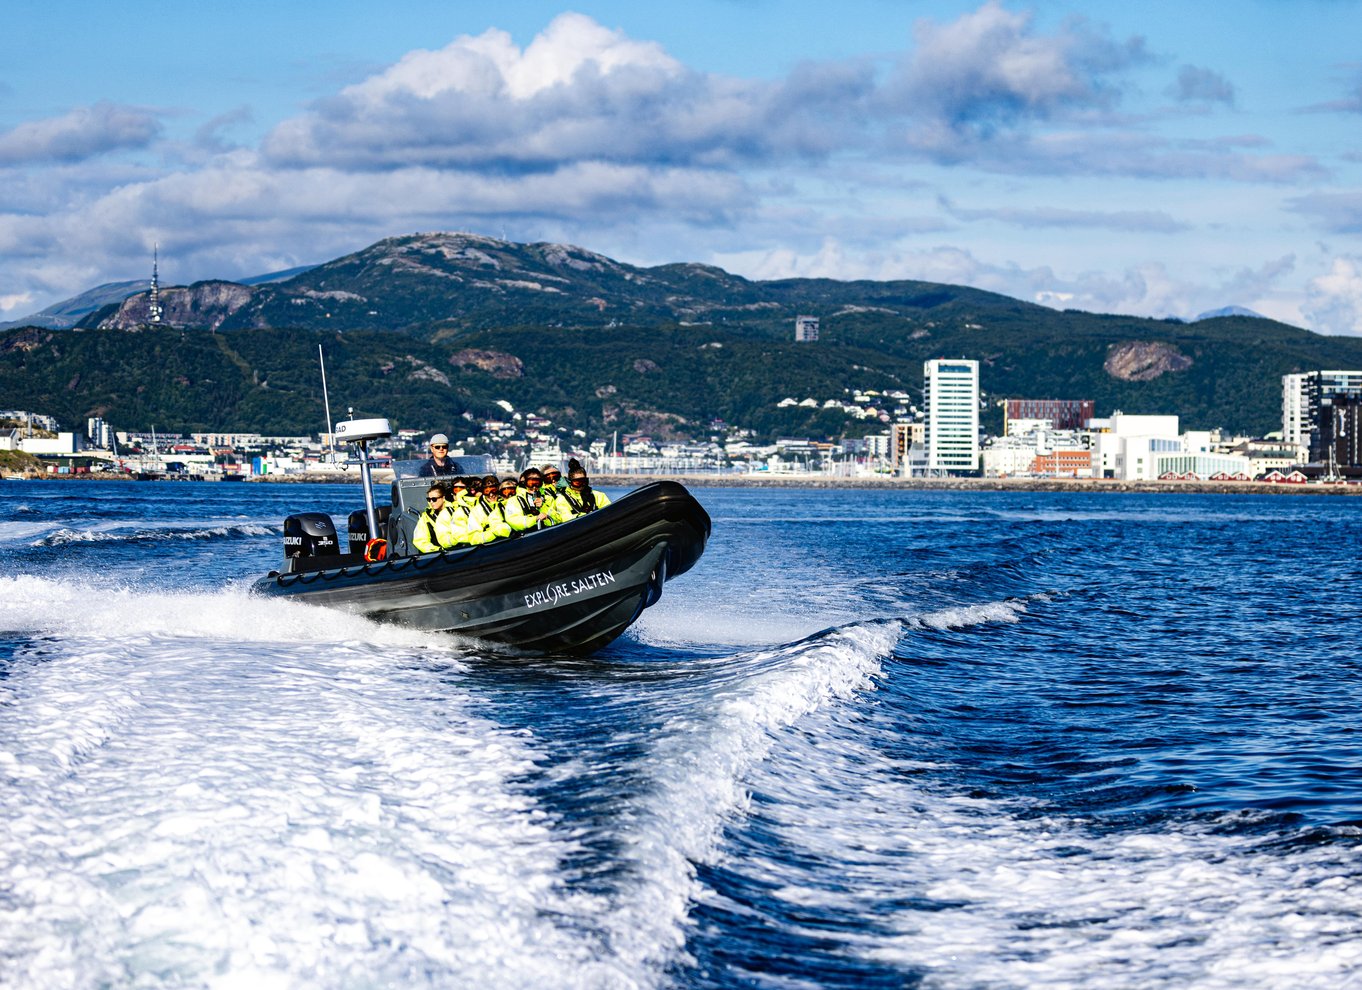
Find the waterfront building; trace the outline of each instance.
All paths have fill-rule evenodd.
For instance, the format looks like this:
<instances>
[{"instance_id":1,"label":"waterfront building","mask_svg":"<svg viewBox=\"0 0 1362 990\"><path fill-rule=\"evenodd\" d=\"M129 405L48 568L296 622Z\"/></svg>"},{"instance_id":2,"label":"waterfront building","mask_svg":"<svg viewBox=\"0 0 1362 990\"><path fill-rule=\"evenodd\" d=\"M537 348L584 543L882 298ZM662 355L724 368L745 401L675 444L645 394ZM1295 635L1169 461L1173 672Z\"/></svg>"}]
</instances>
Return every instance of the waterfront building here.
<instances>
[{"instance_id":1,"label":"waterfront building","mask_svg":"<svg viewBox=\"0 0 1362 990\"><path fill-rule=\"evenodd\" d=\"M1075 431L1051 429L1048 420L1035 420L1030 430L990 439L982 451L983 474L988 477L1090 477L1092 461L1086 436ZM1022 421L1014 420L1011 424L1015 430Z\"/></svg>"},{"instance_id":2,"label":"waterfront building","mask_svg":"<svg viewBox=\"0 0 1362 990\"><path fill-rule=\"evenodd\" d=\"M1318 429L1321 405L1324 399L1333 395L1347 395L1362 396L1362 370L1319 370L1282 376L1283 389L1283 438L1287 442L1313 450Z\"/></svg>"},{"instance_id":3,"label":"waterfront building","mask_svg":"<svg viewBox=\"0 0 1362 990\"><path fill-rule=\"evenodd\" d=\"M1010 424L1015 420L1046 420L1051 428L1058 430L1085 430L1095 414L1095 402L1090 400L1047 399L1007 399L1002 401L1004 412L1004 434L1013 434Z\"/></svg>"},{"instance_id":4,"label":"waterfront building","mask_svg":"<svg viewBox=\"0 0 1362 990\"><path fill-rule=\"evenodd\" d=\"M1362 467L1362 394L1335 393L1322 399L1316 421L1317 428L1312 435L1311 462L1326 465L1331 476L1344 468Z\"/></svg>"},{"instance_id":5,"label":"waterfront building","mask_svg":"<svg viewBox=\"0 0 1362 990\"><path fill-rule=\"evenodd\" d=\"M1064 478L1090 478L1092 473L1091 452L1087 449L1059 449L1035 457L1029 468L1030 473L1037 477Z\"/></svg>"},{"instance_id":6,"label":"waterfront building","mask_svg":"<svg viewBox=\"0 0 1362 990\"><path fill-rule=\"evenodd\" d=\"M820 322L818 317L809 315L798 315L795 320L794 341L799 342L816 342L819 338L819 328Z\"/></svg>"},{"instance_id":7,"label":"waterfront building","mask_svg":"<svg viewBox=\"0 0 1362 990\"><path fill-rule=\"evenodd\" d=\"M964 474L978 471L980 459L979 428L979 366L976 360L933 359L924 363L924 396L926 404L926 470L931 474Z\"/></svg>"},{"instance_id":8,"label":"waterfront building","mask_svg":"<svg viewBox=\"0 0 1362 990\"><path fill-rule=\"evenodd\" d=\"M985 477L1021 477L1029 475L1037 456L1037 451L1032 437L1019 435L991 438L981 451L982 470Z\"/></svg>"},{"instance_id":9,"label":"waterfront building","mask_svg":"<svg viewBox=\"0 0 1362 990\"><path fill-rule=\"evenodd\" d=\"M920 452L924 445L926 425L921 422L901 421L891 424L890 433L890 442L888 450L891 470L899 474L907 474L912 452L915 448Z\"/></svg>"},{"instance_id":10,"label":"waterfront building","mask_svg":"<svg viewBox=\"0 0 1362 990\"><path fill-rule=\"evenodd\" d=\"M1089 445L1092 452L1092 472L1095 477L1129 480L1155 480L1159 475L1157 456L1185 452L1177 415L1131 415L1116 411L1110 418L1091 419L1089 427Z\"/></svg>"},{"instance_id":11,"label":"waterfront building","mask_svg":"<svg viewBox=\"0 0 1362 990\"><path fill-rule=\"evenodd\" d=\"M1208 480L1218 476L1240 480L1252 480L1254 467L1249 458L1241 455L1219 454L1204 452L1178 452L1158 455L1154 477L1161 478L1174 475L1186 478L1194 477L1201 480Z\"/></svg>"},{"instance_id":12,"label":"waterfront building","mask_svg":"<svg viewBox=\"0 0 1362 990\"><path fill-rule=\"evenodd\" d=\"M19 449L27 453L40 456L68 455L76 453L84 449L82 438L73 432L57 432L54 437L22 437L18 443Z\"/></svg>"},{"instance_id":13,"label":"waterfront building","mask_svg":"<svg viewBox=\"0 0 1362 990\"><path fill-rule=\"evenodd\" d=\"M87 429L86 434L94 448L107 449L111 447L113 434L108 424L103 421L101 417L89 417L87 421Z\"/></svg>"}]
</instances>

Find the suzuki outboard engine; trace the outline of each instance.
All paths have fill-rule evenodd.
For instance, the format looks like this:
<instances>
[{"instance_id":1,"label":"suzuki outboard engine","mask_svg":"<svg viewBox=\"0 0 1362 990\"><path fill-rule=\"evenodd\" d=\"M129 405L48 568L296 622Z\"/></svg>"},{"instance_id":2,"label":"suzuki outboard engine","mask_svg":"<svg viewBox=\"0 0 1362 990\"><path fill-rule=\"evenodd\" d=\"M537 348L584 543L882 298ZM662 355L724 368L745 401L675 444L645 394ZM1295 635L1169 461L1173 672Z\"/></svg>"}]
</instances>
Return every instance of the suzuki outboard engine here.
<instances>
[{"instance_id":1,"label":"suzuki outboard engine","mask_svg":"<svg viewBox=\"0 0 1362 990\"><path fill-rule=\"evenodd\" d=\"M314 512L297 514L287 517L284 523L284 546L286 559L304 557L334 556L340 553L335 527L328 514Z\"/></svg>"},{"instance_id":2,"label":"suzuki outboard engine","mask_svg":"<svg viewBox=\"0 0 1362 990\"><path fill-rule=\"evenodd\" d=\"M386 538L387 522L391 513L391 505L386 505L375 508L380 531L376 534L369 534L365 509L358 509L350 513L348 519L348 547L351 554L363 554L370 539L377 538Z\"/></svg>"}]
</instances>

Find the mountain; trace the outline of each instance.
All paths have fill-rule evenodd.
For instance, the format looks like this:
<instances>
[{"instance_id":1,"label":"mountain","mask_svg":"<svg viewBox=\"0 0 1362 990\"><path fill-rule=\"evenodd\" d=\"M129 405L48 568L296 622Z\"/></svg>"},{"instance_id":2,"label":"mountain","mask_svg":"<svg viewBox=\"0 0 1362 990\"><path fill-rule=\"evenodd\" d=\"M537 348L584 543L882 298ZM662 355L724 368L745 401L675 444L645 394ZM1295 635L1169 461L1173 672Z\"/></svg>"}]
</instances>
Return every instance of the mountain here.
<instances>
[{"instance_id":1,"label":"mountain","mask_svg":"<svg viewBox=\"0 0 1362 990\"><path fill-rule=\"evenodd\" d=\"M0 330L30 326L58 329L74 328L85 318L98 311L108 312L110 306L116 307L130 297L149 292L150 279L128 281L103 284L71 298L55 304L41 311L18 319L0 324ZM300 266L285 270L256 276L240 280L240 284L250 286L266 284L290 279L309 270L313 266Z\"/></svg>"},{"instance_id":2,"label":"mountain","mask_svg":"<svg viewBox=\"0 0 1362 990\"><path fill-rule=\"evenodd\" d=\"M1260 319L1268 319L1261 314L1247 308L1232 305L1204 312L1195 317L1191 322L1196 322L1202 320L1236 316Z\"/></svg>"},{"instance_id":3,"label":"mountain","mask_svg":"<svg viewBox=\"0 0 1362 990\"><path fill-rule=\"evenodd\" d=\"M239 292L222 288L232 283L208 282L161 292L167 322L223 330L287 326L312 329L395 330L438 335L517 324L592 326L712 323L759 328L787 337L786 323L805 306L919 311L951 299L1006 300L1002 297L967 288L919 282L844 282L805 279L757 283L704 264L675 264L649 268L631 266L581 248L557 244L518 244L476 235L439 233L393 237L280 282ZM81 326L126 329L147 322L145 294L89 316Z\"/></svg>"},{"instance_id":4,"label":"mountain","mask_svg":"<svg viewBox=\"0 0 1362 990\"><path fill-rule=\"evenodd\" d=\"M252 286L216 280L162 290L167 326L147 329L145 292L87 316L79 333L28 327L0 333L0 407L36 408L72 424L96 413L123 427L157 424L171 431L233 429L280 433L316 432L324 421L316 347L325 348L333 408L390 417L397 426L450 431L462 416L505 418L498 401L594 437L635 430L665 437L709 437L715 419L772 435L843 436L883 429L820 405L851 390L907 390L919 404L923 360L936 357L976 357L987 397L1091 398L1100 412L1177 413L1188 427L1221 427L1260 434L1280 427L1281 375L1313 368L1362 368L1362 339L1322 336L1267 319L1225 315L1188 323L1050 309L967 287L911 281L750 280L699 263L637 268L575 246L518 244L463 233L397 236L278 282ZM793 320L800 313L821 318L819 342L794 343ZM820 408L777 406L784 398L814 399Z\"/></svg>"},{"instance_id":5,"label":"mountain","mask_svg":"<svg viewBox=\"0 0 1362 990\"><path fill-rule=\"evenodd\" d=\"M34 326L50 328L70 328L76 326L80 320L101 309L105 309L111 304L117 305L130 296L147 291L150 285L150 279L143 279L104 284L17 320L0 324L0 330L26 326Z\"/></svg>"}]
</instances>

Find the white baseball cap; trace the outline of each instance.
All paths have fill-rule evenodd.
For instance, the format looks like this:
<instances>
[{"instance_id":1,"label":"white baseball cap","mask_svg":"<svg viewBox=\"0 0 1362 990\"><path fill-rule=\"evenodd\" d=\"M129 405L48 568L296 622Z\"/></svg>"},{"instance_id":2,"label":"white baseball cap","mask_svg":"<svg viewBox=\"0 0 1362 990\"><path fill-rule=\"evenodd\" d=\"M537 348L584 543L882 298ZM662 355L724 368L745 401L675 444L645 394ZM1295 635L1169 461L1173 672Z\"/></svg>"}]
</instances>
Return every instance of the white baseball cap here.
<instances>
[{"instance_id":1,"label":"white baseball cap","mask_svg":"<svg viewBox=\"0 0 1362 990\"><path fill-rule=\"evenodd\" d=\"M433 436L430 441L431 445L443 443L444 444L448 444L448 439L446 435L442 433L438 433Z\"/></svg>"}]
</instances>

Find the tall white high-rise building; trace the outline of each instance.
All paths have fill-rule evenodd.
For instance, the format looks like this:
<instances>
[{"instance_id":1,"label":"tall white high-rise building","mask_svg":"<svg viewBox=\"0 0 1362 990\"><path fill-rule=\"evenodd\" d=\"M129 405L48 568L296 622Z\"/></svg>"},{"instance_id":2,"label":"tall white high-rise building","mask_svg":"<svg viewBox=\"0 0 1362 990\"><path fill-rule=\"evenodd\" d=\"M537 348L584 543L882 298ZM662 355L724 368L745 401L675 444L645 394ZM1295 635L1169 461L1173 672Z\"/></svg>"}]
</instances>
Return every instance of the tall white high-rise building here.
<instances>
[{"instance_id":1,"label":"tall white high-rise building","mask_svg":"<svg viewBox=\"0 0 1362 990\"><path fill-rule=\"evenodd\" d=\"M1285 442L1310 447L1313 432L1317 429L1316 418L1321 399L1334 394L1362 394L1362 370L1323 370L1283 375L1283 438Z\"/></svg>"},{"instance_id":2,"label":"tall white high-rise building","mask_svg":"<svg viewBox=\"0 0 1362 990\"><path fill-rule=\"evenodd\" d=\"M932 473L963 473L977 471L980 458L979 431L979 380L978 361L972 360L933 359L924 363L924 397L926 405L926 424L927 470Z\"/></svg>"}]
</instances>

